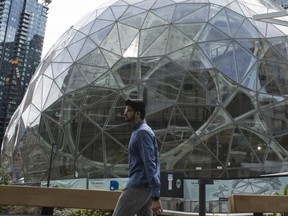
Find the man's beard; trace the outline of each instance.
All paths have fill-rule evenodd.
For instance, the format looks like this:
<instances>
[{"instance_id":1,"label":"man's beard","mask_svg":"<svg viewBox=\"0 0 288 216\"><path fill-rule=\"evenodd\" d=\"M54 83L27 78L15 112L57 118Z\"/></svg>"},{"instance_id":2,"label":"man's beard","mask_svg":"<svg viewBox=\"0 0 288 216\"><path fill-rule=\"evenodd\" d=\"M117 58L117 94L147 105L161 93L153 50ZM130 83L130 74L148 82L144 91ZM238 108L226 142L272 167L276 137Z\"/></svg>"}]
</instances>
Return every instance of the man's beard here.
<instances>
[{"instance_id":1,"label":"man's beard","mask_svg":"<svg viewBox=\"0 0 288 216\"><path fill-rule=\"evenodd\" d=\"M125 121L128 122L134 122L135 118L134 114L133 116L132 116L129 118L125 118Z\"/></svg>"}]
</instances>

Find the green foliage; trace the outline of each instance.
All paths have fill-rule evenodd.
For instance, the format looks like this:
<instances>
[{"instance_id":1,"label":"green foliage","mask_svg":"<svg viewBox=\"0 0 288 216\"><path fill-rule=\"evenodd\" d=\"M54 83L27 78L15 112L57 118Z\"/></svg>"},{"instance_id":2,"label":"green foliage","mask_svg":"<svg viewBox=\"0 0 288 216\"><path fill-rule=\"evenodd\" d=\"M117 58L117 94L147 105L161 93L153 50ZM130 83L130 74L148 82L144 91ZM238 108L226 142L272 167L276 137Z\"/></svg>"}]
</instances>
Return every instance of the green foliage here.
<instances>
[{"instance_id":1,"label":"green foliage","mask_svg":"<svg viewBox=\"0 0 288 216\"><path fill-rule=\"evenodd\" d=\"M112 216L113 211L105 210L100 210L84 209L76 209L78 210L74 210L70 212L67 216Z\"/></svg>"},{"instance_id":2,"label":"green foliage","mask_svg":"<svg viewBox=\"0 0 288 216\"><path fill-rule=\"evenodd\" d=\"M283 194L280 194L276 192L272 194L276 195L288 195L288 190L287 185L284 187ZM273 216L288 216L288 213L273 213Z\"/></svg>"},{"instance_id":3,"label":"green foliage","mask_svg":"<svg viewBox=\"0 0 288 216\"><path fill-rule=\"evenodd\" d=\"M288 195L288 193L287 184L284 188L283 195Z\"/></svg>"},{"instance_id":4,"label":"green foliage","mask_svg":"<svg viewBox=\"0 0 288 216\"><path fill-rule=\"evenodd\" d=\"M4 167L0 167L0 185L4 185L2 184L7 185L8 185L11 179L9 175L7 174L3 168Z\"/></svg>"}]
</instances>

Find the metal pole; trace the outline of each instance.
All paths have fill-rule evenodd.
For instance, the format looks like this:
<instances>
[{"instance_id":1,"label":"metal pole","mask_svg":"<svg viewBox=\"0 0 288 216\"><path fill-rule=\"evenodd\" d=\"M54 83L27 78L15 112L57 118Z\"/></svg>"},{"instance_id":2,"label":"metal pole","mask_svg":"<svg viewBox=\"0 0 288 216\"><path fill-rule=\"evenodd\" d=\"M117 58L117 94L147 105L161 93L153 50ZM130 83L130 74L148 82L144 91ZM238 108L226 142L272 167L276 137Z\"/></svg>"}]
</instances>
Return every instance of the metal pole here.
<instances>
[{"instance_id":1,"label":"metal pole","mask_svg":"<svg viewBox=\"0 0 288 216\"><path fill-rule=\"evenodd\" d=\"M51 153L50 154L50 158L48 172L47 183L47 187L51 186L50 185L51 171L52 167L52 163L54 151L54 146L57 144L53 143L52 146Z\"/></svg>"},{"instance_id":2,"label":"metal pole","mask_svg":"<svg viewBox=\"0 0 288 216\"><path fill-rule=\"evenodd\" d=\"M50 183L51 173L53 158L54 152L54 146L58 145L54 143L53 142L51 151L50 156L50 158L48 170L47 183L47 187L50 187ZM42 207L41 214L42 215L53 215L54 211L54 208L52 207Z\"/></svg>"},{"instance_id":3,"label":"metal pole","mask_svg":"<svg viewBox=\"0 0 288 216\"><path fill-rule=\"evenodd\" d=\"M86 182L86 189L89 189L89 185L90 173L88 171Z\"/></svg>"},{"instance_id":4,"label":"metal pole","mask_svg":"<svg viewBox=\"0 0 288 216\"><path fill-rule=\"evenodd\" d=\"M198 180L199 188L199 216L205 216L206 214L206 184L212 184L214 183L213 180L209 179L200 179Z\"/></svg>"}]
</instances>

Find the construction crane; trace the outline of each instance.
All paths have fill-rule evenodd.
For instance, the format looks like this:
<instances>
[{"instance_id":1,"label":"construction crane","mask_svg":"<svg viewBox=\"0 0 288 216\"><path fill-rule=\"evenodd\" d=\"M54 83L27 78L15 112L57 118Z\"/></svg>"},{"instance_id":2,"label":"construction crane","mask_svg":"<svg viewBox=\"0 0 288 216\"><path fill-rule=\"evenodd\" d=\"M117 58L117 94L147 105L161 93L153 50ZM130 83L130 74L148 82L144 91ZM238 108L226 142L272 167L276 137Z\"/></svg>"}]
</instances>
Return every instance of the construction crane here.
<instances>
[{"instance_id":1,"label":"construction crane","mask_svg":"<svg viewBox=\"0 0 288 216\"><path fill-rule=\"evenodd\" d=\"M19 101L21 101L23 96L23 91L21 83L21 77L20 72L18 66L18 59L13 59L8 62L12 65L12 71L14 74L16 79L18 94L19 92ZM12 81L12 75L11 75L7 77L6 78L5 80L6 84L11 85Z\"/></svg>"}]
</instances>

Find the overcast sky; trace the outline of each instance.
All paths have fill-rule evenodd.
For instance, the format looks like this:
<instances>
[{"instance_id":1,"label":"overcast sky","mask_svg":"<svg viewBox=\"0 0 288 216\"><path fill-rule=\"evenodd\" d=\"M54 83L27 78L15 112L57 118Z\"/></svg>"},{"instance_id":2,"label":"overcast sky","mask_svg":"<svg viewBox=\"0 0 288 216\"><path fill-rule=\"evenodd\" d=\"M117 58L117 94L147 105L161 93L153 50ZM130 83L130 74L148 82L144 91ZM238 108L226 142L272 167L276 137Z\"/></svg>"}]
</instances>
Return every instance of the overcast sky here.
<instances>
[{"instance_id":1,"label":"overcast sky","mask_svg":"<svg viewBox=\"0 0 288 216\"><path fill-rule=\"evenodd\" d=\"M109 1L110 0L79 0L81 1L75 0L53 0L49 5L48 17L45 36L42 56L44 57L53 45L63 34L70 27L76 23L86 14L91 11L95 9L99 6Z\"/></svg>"}]
</instances>

